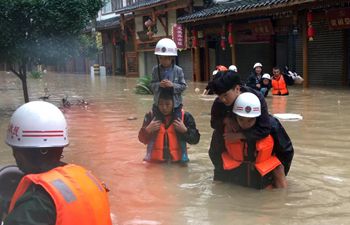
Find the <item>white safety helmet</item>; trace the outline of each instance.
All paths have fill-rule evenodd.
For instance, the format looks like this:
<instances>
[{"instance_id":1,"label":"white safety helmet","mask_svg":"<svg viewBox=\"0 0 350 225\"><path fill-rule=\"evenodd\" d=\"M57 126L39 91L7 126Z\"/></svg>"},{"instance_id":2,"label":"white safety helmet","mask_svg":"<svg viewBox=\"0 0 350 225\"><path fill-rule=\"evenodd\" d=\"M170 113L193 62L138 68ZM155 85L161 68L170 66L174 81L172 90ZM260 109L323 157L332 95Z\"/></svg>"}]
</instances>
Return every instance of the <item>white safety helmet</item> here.
<instances>
[{"instance_id":1,"label":"white safety helmet","mask_svg":"<svg viewBox=\"0 0 350 225\"><path fill-rule=\"evenodd\" d=\"M254 64L253 69L255 69L257 67L261 67L262 68L263 67L261 63L259 62L258 62Z\"/></svg>"},{"instance_id":2,"label":"white safety helmet","mask_svg":"<svg viewBox=\"0 0 350 225\"><path fill-rule=\"evenodd\" d=\"M232 66L229 66L228 70L235 72L238 72L238 70L236 66L234 65L230 65Z\"/></svg>"},{"instance_id":3,"label":"white safety helmet","mask_svg":"<svg viewBox=\"0 0 350 225\"><path fill-rule=\"evenodd\" d=\"M245 92L245 93L240 94L235 101L233 109L233 113L234 113L240 116L245 117L252 118L257 117L261 115L261 106L259 98L255 95L249 92Z\"/></svg>"},{"instance_id":4,"label":"white safety helmet","mask_svg":"<svg viewBox=\"0 0 350 225\"><path fill-rule=\"evenodd\" d=\"M21 106L14 112L11 118L7 133L6 143L10 146L24 148L35 148L58 147L63 147L69 144L66 120L62 112L54 105L50 103L42 101L32 101Z\"/></svg>"},{"instance_id":5,"label":"white safety helmet","mask_svg":"<svg viewBox=\"0 0 350 225\"><path fill-rule=\"evenodd\" d=\"M177 47L175 43L172 39L166 38L162 38L164 39L159 40L156 45L154 54L156 55L165 56L177 56Z\"/></svg>"},{"instance_id":6,"label":"white safety helmet","mask_svg":"<svg viewBox=\"0 0 350 225\"><path fill-rule=\"evenodd\" d=\"M270 74L266 73L264 73L262 77L262 79L267 79L271 80L271 78Z\"/></svg>"}]
</instances>

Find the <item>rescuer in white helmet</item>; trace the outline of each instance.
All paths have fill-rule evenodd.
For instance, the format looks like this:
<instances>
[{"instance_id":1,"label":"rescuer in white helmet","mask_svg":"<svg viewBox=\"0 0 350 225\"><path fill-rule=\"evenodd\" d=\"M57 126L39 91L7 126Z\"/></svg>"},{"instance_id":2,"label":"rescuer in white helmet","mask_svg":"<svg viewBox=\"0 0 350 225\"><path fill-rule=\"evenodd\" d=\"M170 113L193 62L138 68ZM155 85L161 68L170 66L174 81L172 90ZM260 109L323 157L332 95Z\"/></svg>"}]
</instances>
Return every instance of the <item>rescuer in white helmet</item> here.
<instances>
[{"instance_id":1,"label":"rescuer in white helmet","mask_svg":"<svg viewBox=\"0 0 350 225\"><path fill-rule=\"evenodd\" d=\"M270 74L266 73L264 73L261 79L260 83L261 87L260 91L264 97L267 97L269 91L272 87L271 81L271 77Z\"/></svg>"},{"instance_id":2,"label":"rescuer in white helmet","mask_svg":"<svg viewBox=\"0 0 350 225\"><path fill-rule=\"evenodd\" d=\"M285 177L284 168L282 164L273 151L274 149L274 140L271 134L266 137L252 142L241 139L232 142L225 139L226 151L222 153L223 165L224 169L230 171L232 175L231 180L235 183L245 186L262 189L272 185L278 188L283 188L287 186L287 182ZM261 114L261 106L259 98L252 93L246 92L239 95L234 103L233 110L235 117L231 118L239 125L232 132L236 132L240 130L248 130L252 128ZM233 127L225 127L226 130L231 130Z\"/></svg>"},{"instance_id":3,"label":"rescuer in white helmet","mask_svg":"<svg viewBox=\"0 0 350 225\"><path fill-rule=\"evenodd\" d=\"M252 73L251 73L247 79L246 84L247 86L259 91L260 91L261 87L260 83L262 75L263 75L263 65L259 62L258 62L254 64Z\"/></svg>"},{"instance_id":4,"label":"rescuer in white helmet","mask_svg":"<svg viewBox=\"0 0 350 225\"><path fill-rule=\"evenodd\" d=\"M42 101L33 101L20 106L13 114L10 120L7 132L6 142L12 149L18 168L25 174L18 185L9 205L8 214L5 218L4 225L21 224L33 225L36 224L60 224L64 225L79 224L102 224L111 225L110 213L107 192L101 182L88 171L82 167L72 164L67 164L60 161L63 150L69 143L66 120L62 112L54 105L50 103Z\"/></svg>"}]
</instances>

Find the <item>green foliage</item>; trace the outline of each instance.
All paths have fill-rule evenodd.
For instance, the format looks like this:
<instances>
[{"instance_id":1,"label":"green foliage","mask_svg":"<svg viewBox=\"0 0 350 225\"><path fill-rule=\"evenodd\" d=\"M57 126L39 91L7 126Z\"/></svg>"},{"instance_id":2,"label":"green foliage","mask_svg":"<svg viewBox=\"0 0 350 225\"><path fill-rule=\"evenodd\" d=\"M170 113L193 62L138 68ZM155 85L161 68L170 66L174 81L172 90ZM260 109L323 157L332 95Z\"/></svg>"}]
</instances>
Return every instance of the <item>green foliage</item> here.
<instances>
[{"instance_id":1,"label":"green foliage","mask_svg":"<svg viewBox=\"0 0 350 225\"><path fill-rule=\"evenodd\" d=\"M32 71L31 73L31 77L35 79L39 79L42 78L43 74L42 72L38 71Z\"/></svg>"},{"instance_id":2,"label":"green foliage","mask_svg":"<svg viewBox=\"0 0 350 225\"><path fill-rule=\"evenodd\" d=\"M91 59L95 57L98 52L102 51L103 47L104 46L97 45L96 38L90 35L83 34L79 37L80 47L80 54L86 57Z\"/></svg>"},{"instance_id":3,"label":"green foliage","mask_svg":"<svg viewBox=\"0 0 350 225\"><path fill-rule=\"evenodd\" d=\"M147 75L146 75L139 78L135 88L135 93L138 94L145 95L149 95L153 94L152 90L151 89L151 80L152 80L151 76Z\"/></svg>"},{"instance_id":4,"label":"green foliage","mask_svg":"<svg viewBox=\"0 0 350 225\"><path fill-rule=\"evenodd\" d=\"M8 1L2 0L0 3L0 61L6 61L10 63L29 63L40 64L45 63L49 64L58 60L64 60L79 53L81 50L82 43L80 38L81 32L86 26L97 14L102 5L102 0L12 0Z\"/></svg>"}]
</instances>

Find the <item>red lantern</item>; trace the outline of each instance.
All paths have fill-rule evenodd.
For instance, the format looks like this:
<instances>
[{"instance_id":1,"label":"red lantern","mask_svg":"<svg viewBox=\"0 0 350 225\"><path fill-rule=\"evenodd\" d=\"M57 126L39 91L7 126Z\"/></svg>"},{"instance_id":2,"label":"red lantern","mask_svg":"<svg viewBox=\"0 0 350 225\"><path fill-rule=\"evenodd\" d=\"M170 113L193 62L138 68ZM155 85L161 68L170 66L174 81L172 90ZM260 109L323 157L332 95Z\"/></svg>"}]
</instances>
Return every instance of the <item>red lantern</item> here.
<instances>
[{"instance_id":1,"label":"red lantern","mask_svg":"<svg viewBox=\"0 0 350 225\"><path fill-rule=\"evenodd\" d=\"M313 41L314 39L315 34L315 30L312 25L313 19L313 15L311 9L307 14L307 22L308 26L307 31L307 36L309 41Z\"/></svg>"},{"instance_id":2,"label":"red lantern","mask_svg":"<svg viewBox=\"0 0 350 225\"><path fill-rule=\"evenodd\" d=\"M308 39L309 41L313 41L313 39L315 35L315 29L311 26L313 25L309 25L308 30L307 28L307 33Z\"/></svg>"},{"instance_id":3,"label":"red lantern","mask_svg":"<svg viewBox=\"0 0 350 225\"><path fill-rule=\"evenodd\" d=\"M228 33L229 31L228 36L228 42L231 48L232 47L233 47L234 40L233 39L233 30L232 23L229 23L228 28L227 26Z\"/></svg>"},{"instance_id":4,"label":"red lantern","mask_svg":"<svg viewBox=\"0 0 350 225\"><path fill-rule=\"evenodd\" d=\"M193 48L197 48L198 46L198 32L195 30L193 30L191 31L192 35L192 46Z\"/></svg>"},{"instance_id":5,"label":"red lantern","mask_svg":"<svg viewBox=\"0 0 350 225\"><path fill-rule=\"evenodd\" d=\"M116 42L116 36L115 32L113 32L112 39L112 44L115 45L116 45L117 40Z\"/></svg>"},{"instance_id":6,"label":"red lantern","mask_svg":"<svg viewBox=\"0 0 350 225\"><path fill-rule=\"evenodd\" d=\"M122 32L124 39L124 41L127 42L128 40L127 31L125 30L123 31Z\"/></svg>"},{"instance_id":7,"label":"red lantern","mask_svg":"<svg viewBox=\"0 0 350 225\"><path fill-rule=\"evenodd\" d=\"M311 22L309 23L313 22L313 16L312 11L309 11L307 14L307 22Z\"/></svg>"},{"instance_id":8,"label":"red lantern","mask_svg":"<svg viewBox=\"0 0 350 225\"><path fill-rule=\"evenodd\" d=\"M226 49L226 43L225 39L226 39L225 35L225 31L223 30L221 33L221 38L220 45L223 51L224 50Z\"/></svg>"}]
</instances>

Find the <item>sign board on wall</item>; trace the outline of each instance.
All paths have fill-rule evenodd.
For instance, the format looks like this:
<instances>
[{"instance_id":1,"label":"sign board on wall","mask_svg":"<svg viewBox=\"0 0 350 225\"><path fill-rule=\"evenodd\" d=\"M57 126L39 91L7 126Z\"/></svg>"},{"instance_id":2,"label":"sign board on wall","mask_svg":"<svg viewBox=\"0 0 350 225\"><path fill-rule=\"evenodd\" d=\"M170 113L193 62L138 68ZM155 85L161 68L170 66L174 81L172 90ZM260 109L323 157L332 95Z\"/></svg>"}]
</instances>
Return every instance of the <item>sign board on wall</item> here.
<instances>
[{"instance_id":1,"label":"sign board on wall","mask_svg":"<svg viewBox=\"0 0 350 225\"><path fill-rule=\"evenodd\" d=\"M172 33L173 39L176 44L178 49L185 49L185 30L183 25L181 24L174 24L172 29Z\"/></svg>"},{"instance_id":2,"label":"sign board on wall","mask_svg":"<svg viewBox=\"0 0 350 225\"><path fill-rule=\"evenodd\" d=\"M138 74L138 56L136 52L127 52L125 53L126 71L126 75L129 76L137 76Z\"/></svg>"},{"instance_id":3,"label":"sign board on wall","mask_svg":"<svg viewBox=\"0 0 350 225\"><path fill-rule=\"evenodd\" d=\"M350 28L350 8L344 8L340 9L333 9L328 11L327 15L330 29L346 29Z\"/></svg>"},{"instance_id":4,"label":"sign board on wall","mask_svg":"<svg viewBox=\"0 0 350 225\"><path fill-rule=\"evenodd\" d=\"M249 25L254 35L274 35L274 31L272 23L270 19L262 19L264 20L259 20L249 21Z\"/></svg>"}]
</instances>

